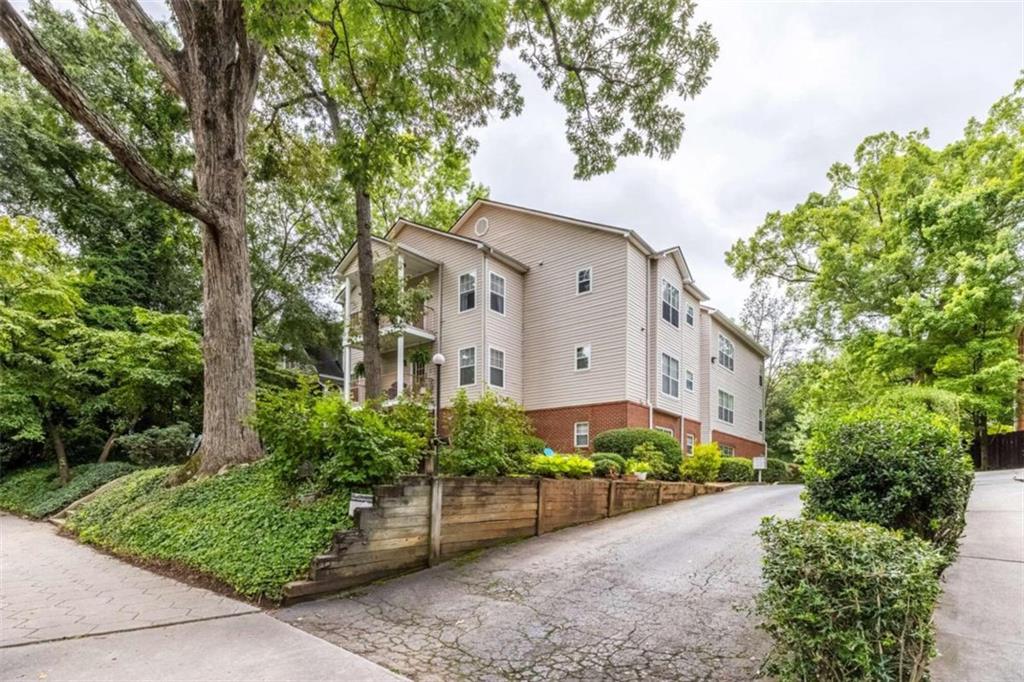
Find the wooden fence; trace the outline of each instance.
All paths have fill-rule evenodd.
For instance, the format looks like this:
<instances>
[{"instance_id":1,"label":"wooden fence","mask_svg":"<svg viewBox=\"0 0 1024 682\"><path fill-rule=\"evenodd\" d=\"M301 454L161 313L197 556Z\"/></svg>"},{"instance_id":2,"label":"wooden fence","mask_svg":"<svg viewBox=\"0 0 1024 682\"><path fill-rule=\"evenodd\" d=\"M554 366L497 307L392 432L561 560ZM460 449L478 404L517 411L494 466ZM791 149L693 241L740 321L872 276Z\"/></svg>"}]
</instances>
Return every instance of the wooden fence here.
<instances>
[{"instance_id":1,"label":"wooden fence","mask_svg":"<svg viewBox=\"0 0 1024 682\"><path fill-rule=\"evenodd\" d=\"M355 528L336 534L328 552L315 558L307 578L285 586L285 602L344 589L424 567L466 552L571 526L724 489L722 485L661 482L613 481L598 479L574 480L516 478L483 479L410 477L399 484L375 487L373 507L357 510Z\"/></svg>"},{"instance_id":2,"label":"wooden fence","mask_svg":"<svg viewBox=\"0 0 1024 682\"><path fill-rule=\"evenodd\" d=\"M1024 468L1024 430L1009 433L1001 434L988 437L988 463L987 470L1003 469ZM971 453L976 468L981 470L981 463L979 442L972 444Z\"/></svg>"}]
</instances>

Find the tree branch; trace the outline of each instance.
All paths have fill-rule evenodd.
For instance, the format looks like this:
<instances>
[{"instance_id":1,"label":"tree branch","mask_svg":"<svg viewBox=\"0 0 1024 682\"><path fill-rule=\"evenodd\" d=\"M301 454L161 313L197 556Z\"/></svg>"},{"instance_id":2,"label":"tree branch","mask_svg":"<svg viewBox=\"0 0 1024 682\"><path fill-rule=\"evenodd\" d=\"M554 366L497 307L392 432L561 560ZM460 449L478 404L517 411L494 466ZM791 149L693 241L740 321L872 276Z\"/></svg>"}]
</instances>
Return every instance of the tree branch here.
<instances>
[{"instance_id":1,"label":"tree branch","mask_svg":"<svg viewBox=\"0 0 1024 682\"><path fill-rule=\"evenodd\" d=\"M8 46L12 54L57 101L62 108L97 140L105 146L124 169L144 190L168 205L184 212L210 226L214 226L218 223L213 209L194 194L164 177L147 162L136 146L119 131L106 116L94 109L80 89L36 37L8 0L0 0L0 35Z\"/></svg>"},{"instance_id":2,"label":"tree branch","mask_svg":"<svg viewBox=\"0 0 1024 682\"><path fill-rule=\"evenodd\" d=\"M180 96L187 101L187 96L183 89L184 85L180 71L181 55L167 44L160 32L158 27L135 0L107 0L128 31L149 57L170 87Z\"/></svg>"}]
</instances>

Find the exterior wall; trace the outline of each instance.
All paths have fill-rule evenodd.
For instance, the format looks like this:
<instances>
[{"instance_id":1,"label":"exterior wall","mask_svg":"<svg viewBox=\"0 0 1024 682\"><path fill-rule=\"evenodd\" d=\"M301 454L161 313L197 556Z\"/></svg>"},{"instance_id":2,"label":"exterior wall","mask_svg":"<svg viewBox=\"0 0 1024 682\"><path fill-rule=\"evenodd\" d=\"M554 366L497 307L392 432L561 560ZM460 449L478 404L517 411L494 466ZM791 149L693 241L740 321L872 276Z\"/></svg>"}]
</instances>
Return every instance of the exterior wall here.
<instances>
[{"instance_id":1,"label":"exterior wall","mask_svg":"<svg viewBox=\"0 0 1024 682\"><path fill-rule=\"evenodd\" d=\"M654 384L653 394L655 407L677 415L683 414L683 404L685 371L683 355L683 329L686 325L685 320L685 306L682 295L682 277L674 262L667 257L656 260L652 269L652 284L653 294L651 303L652 319L651 328L654 335L653 351L651 355L651 361ZM662 317L662 299L663 289L666 282L680 291L680 312L679 327L674 326ZM679 397L662 392L662 354L667 354L679 362ZM678 425L674 430L678 439L679 430Z\"/></svg>"},{"instance_id":2,"label":"exterior wall","mask_svg":"<svg viewBox=\"0 0 1024 682\"><path fill-rule=\"evenodd\" d=\"M483 287L486 320L484 344L487 350L482 354L483 373L482 378L486 386L497 393L522 403L524 380L523 345L524 301L524 279L522 275L511 268L492 258L486 258L487 276ZM490 309L489 298L490 272L505 278L505 312L501 314ZM489 356L491 347L504 352L504 387L490 386Z\"/></svg>"},{"instance_id":3,"label":"exterior wall","mask_svg":"<svg viewBox=\"0 0 1024 682\"><path fill-rule=\"evenodd\" d=\"M700 302L691 294L684 289L681 294L681 356L682 409L684 417L698 422L702 419L700 405L701 373L702 358L700 332ZM686 369L694 373L694 391L685 390L685 375ZM688 325L685 320L686 310L688 305L693 307L694 315L694 325Z\"/></svg>"},{"instance_id":4,"label":"exterior wall","mask_svg":"<svg viewBox=\"0 0 1024 682\"><path fill-rule=\"evenodd\" d=\"M709 383L708 406L710 417L704 424L705 431L709 430L730 435L764 445L764 435L758 428L758 412L763 406L763 394L758 378L762 363L761 356L744 342L709 315L708 333ZM709 358L718 356L718 335L723 335L733 343L735 349L734 360L734 370L730 371L718 362L711 363ZM718 393L720 389L734 395L734 422L730 424L718 419Z\"/></svg>"},{"instance_id":5,"label":"exterior wall","mask_svg":"<svg viewBox=\"0 0 1024 682\"><path fill-rule=\"evenodd\" d=\"M699 422L688 419L684 419L684 437L682 443L684 450L684 455L686 452L686 446L685 435L692 435L694 439L694 445L703 442L701 435L701 423Z\"/></svg>"},{"instance_id":6,"label":"exterior wall","mask_svg":"<svg viewBox=\"0 0 1024 682\"><path fill-rule=\"evenodd\" d=\"M674 438L678 441L681 439L681 420L680 416L659 410L654 410L653 415L654 428L670 429Z\"/></svg>"},{"instance_id":7,"label":"exterior wall","mask_svg":"<svg viewBox=\"0 0 1024 682\"><path fill-rule=\"evenodd\" d=\"M734 448L734 455L740 457L752 458L764 454L766 446L764 442L753 441L724 432L715 430L711 434L712 440L722 445L730 446Z\"/></svg>"},{"instance_id":8,"label":"exterior wall","mask_svg":"<svg viewBox=\"0 0 1024 682\"><path fill-rule=\"evenodd\" d=\"M699 398L699 421L701 425L701 442L707 442L711 440L711 366L709 360L712 352L710 339L711 333L711 317L707 310L701 308L699 314L700 318L699 325L700 347L699 380L697 390Z\"/></svg>"},{"instance_id":9,"label":"exterior wall","mask_svg":"<svg viewBox=\"0 0 1024 682\"><path fill-rule=\"evenodd\" d=\"M651 295L649 285L650 279L648 258L634 245L623 239L627 253L627 311L625 320L626 344L625 362L626 380L626 399L645 405L650 401L649 387L653 387L649 360L650 353L648 346L651 326L650 307L644 303Z\"/></svg>"},{"instance_id":10,"label":"exterior wall","mask_svg":"<svg viewBox=\"0 0 1024 682\"><path fill-rule=\"evenodd\" d=\"M523 321L523 351L526 362L524 368L523 403L527 410L618 401L626 398L626 383L622 360L626 353L626 336L622 321L626 313L627 252L624 237L509 209L484 205L462 229L463 235L475 238L473 226L477 219L487 217L490 227L482 240L522 262L530 269L524 278L525 317ZM583 267L592 268L593 288L588 294L576 295L576 272ZM575 345L590 345L592 350L591 368L584 371L575 371Z\"/></svg>"},{"instance_id":11,"label":"exterior wall","mask_svg":"<svg viewBox=\"0 0 1024 682\"><path fill-rule=\"evenodd\" d=\"M630 419L636 420L637 412L642 413L643 425L646 426L646 408L624 401L570 406L526 411L533 425L537 436L543 439L547 446L558 452L572 452L576 450L574 443L574 427L576 422L588 422L591 446L595 436L603 431L635 425ZM585 450L593 449L589 445Z\"/></svg>"}]
</instances>

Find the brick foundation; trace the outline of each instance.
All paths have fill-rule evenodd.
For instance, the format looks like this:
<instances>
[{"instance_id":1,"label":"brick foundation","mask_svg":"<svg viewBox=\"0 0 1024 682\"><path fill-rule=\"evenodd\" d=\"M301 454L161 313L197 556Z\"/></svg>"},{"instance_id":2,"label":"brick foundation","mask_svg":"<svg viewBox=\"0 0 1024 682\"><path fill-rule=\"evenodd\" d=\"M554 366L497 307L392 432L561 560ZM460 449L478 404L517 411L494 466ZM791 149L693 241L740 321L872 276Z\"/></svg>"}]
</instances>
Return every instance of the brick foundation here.
<instances>
[{"instance_id":1,"label":"brick foundation","mask_svg":"<svg viewBox=\"0 0 1024 682\"><path fill-rule=\"evenodd\" d=\"M680 421L680 416L656 410L653 412L654 422L654 428L658 427L671 429L673 436L676 440L681 442Z\"/></svg>"},{"instance_id":2,"label":"brick foundation","mask_svg":"<svg viewBox=\"0 0 1024 682\"><path fill-rule=\"evenodd\" d=\"M537 436L543 439L549 447L559 452L571 452L575 450L573 440L575 422L585 422L590 423L590 441L604 431L620 428L649 428L649 407L630 401L613 402L582 405L527 411L527 416L531 419ZM685 419L684 431L680 433L680 416L654 409L653 414L655 427L670 428L676 440L684 444L684 433L694 433L696 442L700 442L700 422Z\"/></svg>"},{"instance_id":3,"label":"brick foundation","mask_svg":"<svg viewBox=\"0 0 1024 682\"><path fill-rule=\"evenodd\" d=\"M701 422L694 420L684 419L684 434L692 435L694 439L694 444L697 444L701 442ZM685 451L685 439L682 443Z\"/></svg>"},{"instance_id":4,"label":"brick foundation","mask_svg":"<svg viewBox=\"0 0 1024 682\"><path fill-rule=\"evenodd\" d=\"M713 430L711 434L711 440L722 445L732 446L735 451L735 456L748 458L752 459L756 456L762 456L765 452L765 443L754 441L716 430Z\"/></svg>"}]
</instances>

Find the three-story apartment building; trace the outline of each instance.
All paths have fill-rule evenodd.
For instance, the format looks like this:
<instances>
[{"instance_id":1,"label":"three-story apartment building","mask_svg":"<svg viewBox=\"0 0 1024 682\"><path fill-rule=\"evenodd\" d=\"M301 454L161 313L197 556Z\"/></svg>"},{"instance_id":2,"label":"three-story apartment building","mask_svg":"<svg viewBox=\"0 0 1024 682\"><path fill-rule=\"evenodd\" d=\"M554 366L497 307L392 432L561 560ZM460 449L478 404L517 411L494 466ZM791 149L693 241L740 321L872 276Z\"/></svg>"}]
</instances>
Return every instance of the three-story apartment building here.
<instances>
[{"instance_id":1,"label":"three-story apartment building","mask_svg":"<svg viewBox=\"0 0 1024 682\"><path fill-rule=\"evenodd\" d=\"M764 452L763 363L767 352L727 316L703 303L708 298L696 284L680 248L655 251L634 231L487 200L477 200L447 232L400 219L374 246L377 256L396 254L404 281L428 285L432 295L422 318L393 326L383 320L384 382L391 395L434 390L429 357L439 350L447 359L441 375L441 401L446 406L457 391L465 389L472 398L489 389L522 403L540 437L556 450L590 449L593 437L604 430L628 426L656 428L671 433L688 450L698 442L716 440L728 452L750 457ZM352 248L338 268L347 329L358 331L359 292L357 262ZM343 360L345 393L361 400L358 340L346 339Z\"/></svg>"}]
</instances>

